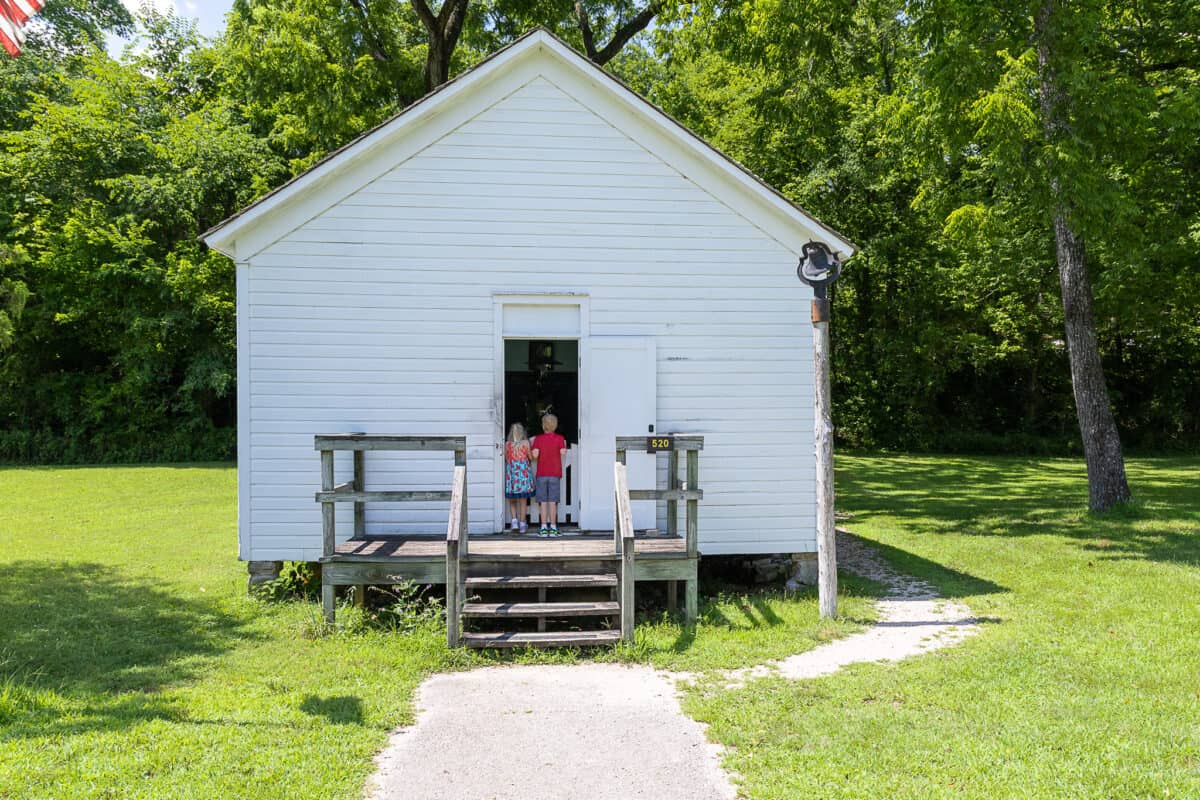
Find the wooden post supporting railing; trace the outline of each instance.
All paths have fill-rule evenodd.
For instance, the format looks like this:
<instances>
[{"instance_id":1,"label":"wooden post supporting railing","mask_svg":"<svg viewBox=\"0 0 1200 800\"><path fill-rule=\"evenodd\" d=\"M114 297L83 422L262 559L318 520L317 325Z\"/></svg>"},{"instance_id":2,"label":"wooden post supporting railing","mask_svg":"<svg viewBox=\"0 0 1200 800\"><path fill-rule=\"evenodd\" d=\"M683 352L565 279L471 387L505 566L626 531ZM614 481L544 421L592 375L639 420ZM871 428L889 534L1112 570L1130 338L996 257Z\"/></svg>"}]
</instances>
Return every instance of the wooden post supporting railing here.
<instances>
[{"instance_id":1,"label":"wooden post supporting railing","mask_svg":"<svg viewBox=\"0 0 1200 800\"><path fill-rule=\"evenodd\" d=\"M676 490L682 487L679 477L679 451L672 449L668 455L667 481L666 488L670 490ZM679 536L678 500L671 498L666 501L666 513L667 531L670 536L674 537ZM666 585L668 610L672 612L676 611L678 604L678 585L676 580L667 580Z\"/></svg>"},{"instance_id":2,"label":"wooden post supporting railing","mask_svg":"<svg viewBox=\"0 0 1200 800\"><path fill-rule=\"evenodd\" d=\"M687 470L686 503L686 550L689 558L698 559L698 502L700 495L698 469L699 449L688 449L686 455ZM685 618L690 623L694 623L698 616L698 579L685 581Z\"/></svg>"},{"instance_id":3,"label":"wooden post supporting railing","mask_svg":"<svg viewBox=\"0 0 1200 800\"><path fill-rule=\"evenodd\" d=\"M451 647L458 646L460 639L460 619L463 597L461 566L461 558L465 556L467 499L466 492L466 465L454 467L454 480L451 492L450 514L447 528L446 593L447 644Z\"/></svg>"},{"instance_id":4,"label":"wooden post supporting railing","mask_svg":"<svg viewBox=\"0 0 1200 800\"><path fill-rule=\"evenodd\" d=\"M618 462L614 466L615 506L615 526L622 544L620 585L621 599L620 603L621 637L624 642L634 642L635 596L635 545L631 505L625 464Z\"/></svg>"},{"instance_id":5,"label":"wooden post supporting railing","mask_svg":"<svg viewBox=\"0 0 1200 800\"><path fill-rule=\"evenodd\" d=\"M328 499L322 502L322 547L323 557L328 558L334 553L336 537L335 522L335 503ZM321 484L323 493L332 493L335 488L334 464L333 451L323 450L321 454ZM334 621L335 586L322 581L322 605L326 623L332 625Z\"/></svg>"},{"instance_id":6,"label":"wooden post supporting railing","mask_svg":"<svg viewBox=\"0 0 1200 800\"><path fill-rule=\"evenodd\" d=\"M353 454L353 471L352 488L357 493L365 493L365 452L357 449ZM353 536L357 539L365 538L366 532L365 516L366 504L362 501L355 501L353 508ZM354 599L355 605L361 608L365 607L366 584L360 584L355 587Z\"/></svg>"},{"instance_id":7,"label":"wooden post supporting railing","mask_svg":"<svg viewBox=\"0 0 1200 800\"><path fill-rule=\"evenodd\" d=\"M454 452L455 476L457 482L458 466L463 468L463 480L461 500L460 541L460 555L465 559L469 554L469 537L467 503L466 458L465 440L464 439L461 448L456 448Z\"/></svg>"},{"instance_id":8,"label":"wooden post supporting railing","mask_svg":"<svg viewBox=\"0 0 1200 800\"><path fill-rule=\"evenodd\" d=\"M614 505L614 545L615 551L619 556L623 551L623 543L619 521L619 508ZM620 448L616 450L616 463L623 466L626 465L626 451Z\"/></svg>"},{"instance_id":9,"label":"wooden post supporting railing","mask_svg":"<svg viewBox=\"0 0 1200 800\"><path fill-rule=\"evenodd\" d=\"M698 557L698 494L688 494L686 501L686 544L688 557ZM687 451L686 457L687 465L687 491L694 493L699 493L698 462L698 450L692 449Z\"/></svg>"}]
</instances>

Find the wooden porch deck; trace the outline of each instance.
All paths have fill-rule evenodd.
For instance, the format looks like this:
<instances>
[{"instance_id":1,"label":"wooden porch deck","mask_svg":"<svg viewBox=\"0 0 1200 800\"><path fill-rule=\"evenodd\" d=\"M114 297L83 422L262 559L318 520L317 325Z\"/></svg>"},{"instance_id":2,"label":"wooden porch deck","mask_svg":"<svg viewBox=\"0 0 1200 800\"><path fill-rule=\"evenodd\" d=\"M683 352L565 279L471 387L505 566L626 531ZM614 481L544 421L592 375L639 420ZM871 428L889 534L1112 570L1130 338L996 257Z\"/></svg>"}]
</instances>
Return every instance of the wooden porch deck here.
<instances>
[{"instance_id":1,"label":"wooden porch deck","mask_svg":"<svg viewBox=\"0 0 1200 800\"><path fill-rule=\"evenodd\" d=\"M528 560L551 559L594 559L615 558L612 532L567 532L556 538L540 538L533 532L526 534L509 534L473 535L470 540L470 558ZM336 545L334 554L327 561L414 560L444 560L446 556L446 540L444 535L384 535L344 541ZM655 534L639 531L634 535L636 557L671 558L687 558L686 538L678 536Z\"/></svg>"},{"instance_id":2,"label":"wooden porch deck","mask_svg":"<svg viewBox=\"0 0 1200 800\"><path fill-rule=\"evenodd\" d=\"M471 536L468 554L460 557L462 569L474 576L521 574L537 571L567 575L611 571L618 566L622 556L614 551L612 534L591 532L567 534L555 539L506 534ZM333 553L321 559L323 581L330 586L349 586L393 583L404 580L430 584L445 584L447 575L447 549L445 537L430 535L396 535L355 538L337 544ZM647 535L643 530L634 539L634 580L695 581L698 557L688 555L685 537L664 535Z\"/></svg>"}]
</instances>

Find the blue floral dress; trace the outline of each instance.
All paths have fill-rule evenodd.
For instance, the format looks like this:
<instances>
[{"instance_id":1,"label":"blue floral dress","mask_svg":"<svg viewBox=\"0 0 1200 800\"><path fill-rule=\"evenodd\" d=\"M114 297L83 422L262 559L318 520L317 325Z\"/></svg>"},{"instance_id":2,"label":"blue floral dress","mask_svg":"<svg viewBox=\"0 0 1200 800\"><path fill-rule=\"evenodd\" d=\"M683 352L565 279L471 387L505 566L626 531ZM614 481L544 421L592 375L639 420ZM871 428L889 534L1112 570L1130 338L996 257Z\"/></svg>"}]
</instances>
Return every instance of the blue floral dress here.
<instances>
[{"instance_id":1,"label":"blue floral dress","mask_svg":"<svg viewBox=\"0 0 1200 800\"><path fill-rule=\"evenodd\" d=\"M509 499L531 498L534 494L534 481L531 460L531 451L528 442L506 442L505 496Z\"/></svg>"}]
</instances>

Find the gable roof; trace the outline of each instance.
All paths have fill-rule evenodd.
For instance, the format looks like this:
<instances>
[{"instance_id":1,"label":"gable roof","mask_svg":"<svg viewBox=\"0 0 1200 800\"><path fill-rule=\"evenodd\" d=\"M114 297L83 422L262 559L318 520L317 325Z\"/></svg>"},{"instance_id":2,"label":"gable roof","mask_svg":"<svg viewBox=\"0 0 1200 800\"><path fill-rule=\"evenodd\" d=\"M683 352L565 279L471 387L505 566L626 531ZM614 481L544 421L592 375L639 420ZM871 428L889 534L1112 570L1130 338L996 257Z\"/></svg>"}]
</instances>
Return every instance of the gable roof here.
<instances>
[{"instance_id":1,"label":"gable roof","mask_svg":"<svg viewBox=\"0 0 1200 800\"><path fill-rule=\"evenodd\" d=\"M811 240L822 241L848 258L858 247L714 147L547 30L538 27L372 129L326 156L320 162L202 234L201 241L238 261L243 262L381 175L378 167L371 164L380 153L388 156L384 172L391 169L536 77L545 77L595 112L602 114L612 125L798 255L803 244Z\"/></svg>"}]
</instances>

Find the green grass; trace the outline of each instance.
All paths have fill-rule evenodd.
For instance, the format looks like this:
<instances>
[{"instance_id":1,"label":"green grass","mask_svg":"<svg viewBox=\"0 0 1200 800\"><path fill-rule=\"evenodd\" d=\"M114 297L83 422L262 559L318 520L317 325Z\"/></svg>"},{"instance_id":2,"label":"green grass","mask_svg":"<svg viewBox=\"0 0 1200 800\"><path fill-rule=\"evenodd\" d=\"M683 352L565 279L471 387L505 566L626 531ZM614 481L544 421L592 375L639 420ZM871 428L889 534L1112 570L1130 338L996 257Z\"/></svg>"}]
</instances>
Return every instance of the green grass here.
<instances>
[{"instance_id":1,"label":"green grass","mask_svg":"<svg viewBox=\"0 0 1200 800\"><path fill-rule=\"evenodd\" d=\"M351 625L334 635L320 636L319 607L311 602L268 603L245 596L246 568L236 560L235 470L227 465L210 466L0 469L5 498L0 508L0 798L288 798L359 797L372 760L391 728L412 721L412 691L430 672L504 661L551 662L592 658L633 661L696 671L749 664L798 652L856 628L872 614L865 583L852 584L843 602L848 620L819 624L812 592L788 597L771 593L728 593L702 605L702 621L691 631L662 616L642 621L634 646L585 656L569 651L482 655L446 649L441 624L420 624L404 635ZM347 609L340 617L352 624L357 616Z\"/></svg>"},{"instance_id":2,"label":"green grass","mask_svg":"<svg viewBox=\"0 0 1200 800\"><path fill-rule=\"evenodd\" d=\"M685 698L685 709L711 726L709 736L731 748L726 764L741 777L743 793L754 798L813 798L1200 797L1200 458L1136 459L1128 464L1135 505L1107 515L1088 514L1083 466L1072 460L939 457L838 457L839 510L852 514L845 524L857 534L880 545L894 566L929 579L986 620L979 635L952 649L891 665L860 665L829 678L803 682L766 680L732 691L705 684Z\"/></svg>"}]
</instances>

